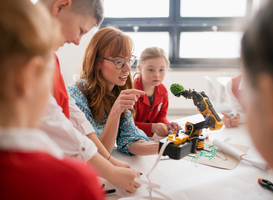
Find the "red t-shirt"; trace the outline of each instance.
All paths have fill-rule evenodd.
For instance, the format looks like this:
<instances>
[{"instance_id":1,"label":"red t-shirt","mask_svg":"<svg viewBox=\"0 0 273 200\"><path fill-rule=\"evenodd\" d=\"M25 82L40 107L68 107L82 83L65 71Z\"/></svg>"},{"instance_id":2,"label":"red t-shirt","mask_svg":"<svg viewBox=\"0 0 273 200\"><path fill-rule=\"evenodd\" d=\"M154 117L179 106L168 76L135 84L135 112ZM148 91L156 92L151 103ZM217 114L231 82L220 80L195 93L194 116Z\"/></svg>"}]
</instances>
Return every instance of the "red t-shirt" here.
<instances>
[{"instance_id":1,"label":"red t-shirt","mask_svg":"<svg viewBox=\"0 0 273 200\"><path fill-rule=\"evenodd\" d=\"M56 68L54 76L54 96L59 106L62 107L63 111L63 112L69 120L69 107L68 96L63 78L61 73L59 61L57 56L55 53L55 64Z\"/></svg>"},{"instance_id":2,"label":"red t-shirt","mask_svg":"<svg viewBox=\"0 0 273 200\"><path fill-rule=\"evenodd\" d=\"M75 200L94 199L99 200L104 199L104 195L102 191L102 188L98 181L97 174L90 165L88 166L81 162L70 159L65 159L61 160L42 152L37 152L27 153L7 151L0 151L0 199L3 200L7 199L34 200Z\"/></svg>"}]
</instances>

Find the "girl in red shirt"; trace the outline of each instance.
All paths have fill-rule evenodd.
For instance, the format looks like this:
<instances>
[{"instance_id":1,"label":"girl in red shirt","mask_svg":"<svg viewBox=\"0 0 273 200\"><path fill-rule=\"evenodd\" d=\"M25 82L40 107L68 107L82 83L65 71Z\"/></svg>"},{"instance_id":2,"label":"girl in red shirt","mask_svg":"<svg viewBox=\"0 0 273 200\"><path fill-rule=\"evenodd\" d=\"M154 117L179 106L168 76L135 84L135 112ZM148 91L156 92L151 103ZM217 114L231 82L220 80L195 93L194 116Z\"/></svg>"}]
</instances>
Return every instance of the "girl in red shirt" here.
<instances>
[{"instance_id":1,"label":"girl in red shirt","mask_svg":"<svg viewBox=\"0 0 273 200\"><path fill-rule=\"evenodd\" d=\"M134 88L145 91L146 93L145 95L140 97L136 103L134 107L136 112L135 119L134 117L136 126L144 131L147 135L151 137L155 133L160 136L166 136L168 133L167 125L170 122L166 119L168 107L168 93L166 87L161 83L164 79L166 72L169 67L169 61L163 49L156 47L152 47L144 50L141 54L138 67L139 72L139 76L134 80Z\"/></svg>"}]
</instances>

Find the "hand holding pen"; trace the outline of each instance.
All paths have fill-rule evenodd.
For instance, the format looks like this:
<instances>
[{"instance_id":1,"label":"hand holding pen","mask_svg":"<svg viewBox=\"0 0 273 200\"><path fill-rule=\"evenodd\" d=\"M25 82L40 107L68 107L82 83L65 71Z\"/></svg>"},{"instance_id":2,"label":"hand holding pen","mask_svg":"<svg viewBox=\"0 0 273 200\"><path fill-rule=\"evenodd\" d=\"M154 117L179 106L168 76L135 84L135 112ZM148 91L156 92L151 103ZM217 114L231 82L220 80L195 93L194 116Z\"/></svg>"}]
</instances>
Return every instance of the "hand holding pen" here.
<instances>
[{"instance_id":1,"label":"hand holding pen","mask_svg":"<svg viewBox=\"0 0 273 200\"><path fill-rule=\"evenodd\" d=\"M114 189L110 189L108 190L104 190L104 193L107 194L115 193L117 191ZM105 184L102 184L102 190L105 186Z\"/></svg>"}]
</instances>

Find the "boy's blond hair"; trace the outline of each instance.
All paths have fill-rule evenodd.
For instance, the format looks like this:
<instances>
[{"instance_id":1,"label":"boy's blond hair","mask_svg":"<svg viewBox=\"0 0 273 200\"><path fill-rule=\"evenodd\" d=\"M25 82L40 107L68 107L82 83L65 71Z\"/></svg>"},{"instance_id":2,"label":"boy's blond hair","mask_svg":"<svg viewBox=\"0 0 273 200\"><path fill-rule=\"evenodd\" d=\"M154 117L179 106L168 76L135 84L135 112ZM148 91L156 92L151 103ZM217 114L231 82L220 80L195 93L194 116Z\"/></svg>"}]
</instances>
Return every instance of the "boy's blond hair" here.
<instances>
[{"instance_id":1,"label":"boy's blond hair","mask_svg":"<svg viewBox=\"0 0 273 200\"><path fill-rule=\"evenodd\" d=\"M97 21L97 26L99 26L103 20L104 16L104 13L103 4L102 0L71 0L71 9L75 14L86 15L90 15L94 17ZM51 7L57 0L39 0L39 2L41 2L47 6L47 7Z\"/></svg>"}]
</instances>

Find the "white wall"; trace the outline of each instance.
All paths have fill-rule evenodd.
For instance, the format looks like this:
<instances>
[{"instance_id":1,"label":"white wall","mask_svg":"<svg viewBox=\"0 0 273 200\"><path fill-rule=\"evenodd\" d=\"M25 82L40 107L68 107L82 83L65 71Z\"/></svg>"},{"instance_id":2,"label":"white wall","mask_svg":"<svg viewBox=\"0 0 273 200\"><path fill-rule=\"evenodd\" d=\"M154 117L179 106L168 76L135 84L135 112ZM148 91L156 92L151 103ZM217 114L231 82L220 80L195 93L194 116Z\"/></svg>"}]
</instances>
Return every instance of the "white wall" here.
<instances>
[{"instance_id":1,"label":"white wall","mask_svg":"<svg viewBox=\"0 0 273 200\"><path fill-rule=\"evenodd\" d=\"M217 109L219 102L221 85L217 82L216 78L222 76L234 77L240 73L240 69L171 69L167 74L163 83L169 91L169 114L181 114L185 115L198 113L195 106L193 104L192 100L186 100L182 97L178 98L172 95L169 89L172 83L178 83L182 85L187 89L189 88L194 89L198 91L204 91L208 96L210 93L209 88L207 83L205 79L205 75L209 76L212 80L214 84L217 94L216 99L213 103L214 107L217 111L222 111ZM58 50L57 53L60 63L62 72L66 85L74 81L73 78L74 75L79 73L85 49L90 39L94 33L94 29L92 31L83 37L79 46L76 46L72 44L66 45ZM131 73L134 74L135 70Z\"/></svg>"}]
</instances>

